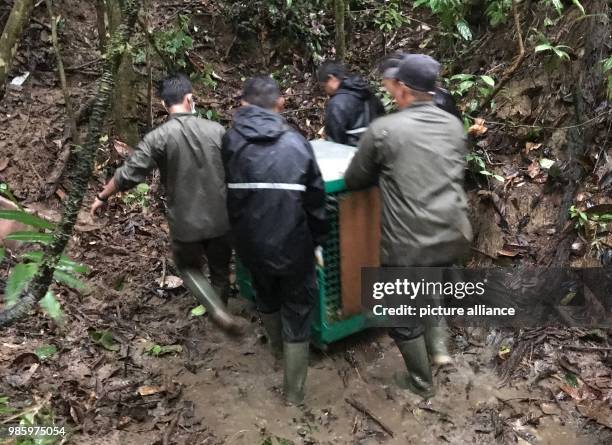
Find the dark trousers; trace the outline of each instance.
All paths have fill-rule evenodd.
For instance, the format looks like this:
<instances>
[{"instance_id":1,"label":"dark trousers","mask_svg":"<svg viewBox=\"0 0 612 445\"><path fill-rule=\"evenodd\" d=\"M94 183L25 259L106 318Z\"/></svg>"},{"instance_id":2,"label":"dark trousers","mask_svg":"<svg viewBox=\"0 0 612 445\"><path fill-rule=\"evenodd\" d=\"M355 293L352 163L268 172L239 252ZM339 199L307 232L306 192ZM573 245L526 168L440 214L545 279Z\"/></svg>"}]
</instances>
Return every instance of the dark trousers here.
<instances>
[{"instance_id":1,"label":"dark trousers","mask_svg":"<svg viewBox=\"0 0 612 445\"><path fill-rule=\"evenodd\" d=\"M178 269L196 269L201 270L204 264L205 260L208 264L212 285L224 291L229 288L229 281L230 265L232 250L228 236L225 235L220 237L194 242L185 242L173 240L172 245L173 253L175 262Z\"/></svg>"},{"instance_id":2,"label":"dark trousers","mask_svg":"<svg viewBox=\"0 0 612 445\"><path fill-rule=\"evenodd\" d=\"M267 314L275 313L280 311L281 317L283 341L293 343L309 341L316 302L317 284L314 263L312 268L301 273L293 275L273 275L259 270L251 270L252 280L256 292L255 301L258 311Z\"/></svg>"},{"instance_id":3,"label":"dark trousers","mask_svg":"<svg viewBox=\"0 0 612 445\"><path fill-rule=\"evenodd\" d=\"M397 342L407 341L420 336L425 333L426 323L414 319L414 323L410 326L406 326L391 328L389 329L388 333L391 338ZM453 262L449 262L449 263L430 265L427 267L442 267L447 268L457 263ZM453 279L449 276L445 276L444 279ZM384 266L385 267L394 267L389 265ZM396 267L402 267L401 265Z\"/></svg>"}]
</instances>

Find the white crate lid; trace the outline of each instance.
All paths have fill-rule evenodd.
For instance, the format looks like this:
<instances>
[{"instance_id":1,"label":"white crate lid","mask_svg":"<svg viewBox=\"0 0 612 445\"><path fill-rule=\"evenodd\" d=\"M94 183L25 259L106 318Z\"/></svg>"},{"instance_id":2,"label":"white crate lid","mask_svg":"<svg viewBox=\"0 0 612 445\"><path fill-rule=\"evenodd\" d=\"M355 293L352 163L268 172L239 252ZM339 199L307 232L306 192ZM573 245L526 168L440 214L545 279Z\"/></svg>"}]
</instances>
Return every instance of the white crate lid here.
<instances>
[{"instance_id":1,"label":"white crate lid","mask_svg":"<svg viewBox=\"0 0 612 445\"><path fill-rule=\"evenodd\" d=\"M348 167L350 162L356 151L355 147L340 144L322 139L318 139L310 141L314 151L315 156L325 182L334 181L343 178L345 172Z\"/></svg>"}]
</instances>

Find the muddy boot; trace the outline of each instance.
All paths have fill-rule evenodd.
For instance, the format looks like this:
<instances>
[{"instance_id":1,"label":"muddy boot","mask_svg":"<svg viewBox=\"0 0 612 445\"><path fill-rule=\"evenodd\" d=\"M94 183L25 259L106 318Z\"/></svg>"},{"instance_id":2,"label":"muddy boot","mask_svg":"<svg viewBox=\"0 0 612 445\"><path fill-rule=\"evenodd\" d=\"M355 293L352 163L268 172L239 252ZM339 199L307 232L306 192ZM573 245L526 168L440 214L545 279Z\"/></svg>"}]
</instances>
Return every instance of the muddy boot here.
<instances>
[{"instance_id":1,"label":"muddy boot","mask_svg":"<svg viewBox=\"0 0 612 445\"><path fill-rule=\"evenodd\" d=\"M426 398L432 397L435 393L435 389L433 383L432 373L425 341L422 335L419 337L403 341L395 341L402 355L408 372L396 374L395 379L397 384L403 389L407 389L420 396Z\"/></svg>"},{"instance_id":2,"label":"muddy boot","mask_svg":"<svg viewBox=\"0 0 612 445\"><path fill-rule=\"evenodd\" d=\"M432 363L436 365L444 365L451 364L453 361L451 356L447 348L447 343L448 339L446 325L442 325L438 326L430 326L425 329L425 339L429 355Z\"/></svg>"},{"instance_id":3,"label":"muddy boot","mask_svg":"<svg viewBox=\"0 0 612 445\"><path fill-rule=\"evenodd\" d=\"M228 313L226 307L215 290L203 274L197 270L190 269L180 271L185 285L197 299L206 309L214 323L231 335L243 335L244 331L244 324Z\"/></svg>"},{"instance_id":4,"label":"muddy boot","mask_svg":"<svg viewBox=\"0 0 612 445\"><path fill-rule=\"evenodd\" d=\"M284 363L284 394L287 402L295 405L299 405L303 402L304 396L304 388L307 375L308 366L309 342L291 343L285 342L283 347Z\"/></svg>"},{"instance_id":5,"label":"muddy boot","mask_svg":"<svg viewBox=\"0 0 612 445\"><path fill-rule=\"evenodd\" d=\"M271 351L274 358L278 360L282 359L283 353L282 326L280 312L276 312L268 314L260 313L260 316L265 329Z\"/></svg>"}]
</instances>

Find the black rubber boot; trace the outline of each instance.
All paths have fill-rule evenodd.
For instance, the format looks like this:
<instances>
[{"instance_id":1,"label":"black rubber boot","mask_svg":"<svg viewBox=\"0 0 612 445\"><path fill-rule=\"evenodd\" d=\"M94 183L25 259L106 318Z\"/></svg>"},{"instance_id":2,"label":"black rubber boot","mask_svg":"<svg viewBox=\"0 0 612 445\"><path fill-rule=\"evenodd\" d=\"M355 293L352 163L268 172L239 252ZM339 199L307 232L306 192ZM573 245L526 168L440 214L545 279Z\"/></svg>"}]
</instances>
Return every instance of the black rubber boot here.
<instances>
[{"instance_id":1,"label":"black rubber boot","mask_svg":"<svg viewBox=\"0 0 612 445\"><path fill-rule=\"evenodd\" d=\"M403 389L407 389L420 396L426 398L432 397L435 393L435 389L433 383L432 372L429 360L426 344L423 335L409 340L399 341L395 341L402 355L408 372L396 374L395 379L397 384Z\"/></svg>"},{"instance_id":2,"label":"black rubber boot","mask_svg":"<svg viewBox=\"0 0 612 445\"><path fill-rule=\"evenodd\" d=\"M229 334L234 335L243 335L245 326L228 312L226 306L223 302L220 297L204 275L200 271L193 269L186 270L179 270L185 285L197 299L199 303L205 307L213 322Z\"/></svg>"},{"instance_id":3,"label":"black rubber boot","mask_svg":"<svg viewBox=\"0 0 612 445\"><path fill-rule=\"evenodd\" d=\"M283 348L284 364L284 394L287 402L296 405L302 404L304 397L304 391L308 368L309 342L292 343L284 342Z\"/></svg>"},{"instance_id":4,"label":"black rubber boot","mask_svg":"<svg viewBox=\"0 0 612 445\"><path fill-rule=\"evenodd\" d=\"M432 363L436 365L446 365L452 363L452 358L448 350L447 345L448 338L446 325L444 324L437 326L430 326L425 329L425 339L429 355Z\"/></svg>"},{"instance_id":5,"label":"black rubber boot","mask_svg":"<svg viewBox=\"0 0 612 445\"><path fill-rule=\"evenodd\" d=\"M265 329L268 340L269 346L273 356L278 360L282 359L283 353L282 326L280 312L277 312L268 314L260 313L260 316Z\"/></svg>"}]
</instances>

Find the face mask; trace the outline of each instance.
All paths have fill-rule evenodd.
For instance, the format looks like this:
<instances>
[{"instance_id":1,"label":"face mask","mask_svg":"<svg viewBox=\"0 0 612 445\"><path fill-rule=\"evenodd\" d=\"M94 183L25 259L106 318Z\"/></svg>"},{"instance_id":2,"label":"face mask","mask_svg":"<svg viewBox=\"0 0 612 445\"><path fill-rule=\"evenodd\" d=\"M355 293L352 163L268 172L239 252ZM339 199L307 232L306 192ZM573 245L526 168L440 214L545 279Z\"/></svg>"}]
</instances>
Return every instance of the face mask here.
<instances>
[{"instance_id":1,"label":"face mask","mask_svg":"<svg viewBox=\"0 0 612 445\"><path fill-rule=\"evenodd\" d=\"M193 98L191 100L191 112L192 114L196 114L196 111L195 102Z\"/></svg>"}]
</instances>

